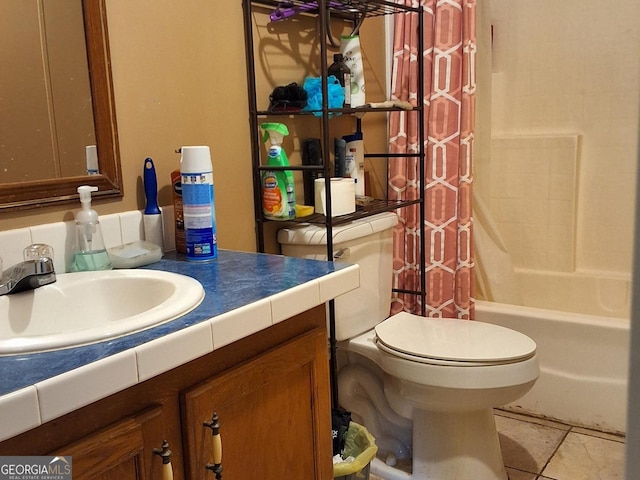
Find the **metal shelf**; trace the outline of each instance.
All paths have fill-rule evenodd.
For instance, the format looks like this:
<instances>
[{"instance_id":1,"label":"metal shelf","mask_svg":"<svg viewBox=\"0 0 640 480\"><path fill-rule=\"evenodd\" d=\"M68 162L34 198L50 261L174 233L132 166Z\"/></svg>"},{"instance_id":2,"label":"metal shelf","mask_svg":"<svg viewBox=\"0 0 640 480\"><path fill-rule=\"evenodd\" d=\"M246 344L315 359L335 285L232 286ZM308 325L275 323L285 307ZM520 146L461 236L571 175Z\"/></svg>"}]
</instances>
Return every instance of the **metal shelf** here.
<instances>
[{"instance_id":1,"label":"metal shelf","mask_svg":"<svg viewBox=\"0 0 640 480\"><path fill-rule=\"evenodd\" d=\"M267 167L261 164L261 144L259 134L259 119L266 117L290 117L314 115L320 123L319 130L322 141L322 152L332 152L329 134L331 118L339 115L352 115L360 131L362 113L376 112L380 114L403 110L397 107L381 108L363 107L334 109L327 106L327 75L322 73L323 109L319 111L269 111L259 110L256 95L255 62L253 47L254 41L252 14L253 8L269 14L269 8L273 9L269 16L272 22L283 22L296 15L318 16L317 32L320 39L329 39L328 25L336 19L351 23L356 31L365 19L376 16L417 13L416 27L420 52L423 48L423 6L414 7L383 0L318 0L314 1L294 0L242 0L244 13L245 43L252 157L257 250L264 252L264 225L275 221L265 218L262 211L261 188L261 171L266 170L317 171L327 178L332 176L330 161L318 166ZM406 201L374 200L366 205L357 207L355 213L334 217L315 214L280 223L284 224L311 223L325 226L327 234L327 259L333 259L333 227L380 213L393 211L413 205L419 205L421 239L424 237L425 209L424 200L424 162L419 162L420 198ZM332 299L328 304L330 363L332 406L338 407L337 365L336 354L337 343L335 333L335 304ZM365 158L386 158L388 162L396 158L424 158L424 118L420 113L424 109L420 106L407 111L418 114L418 152L397 154L387 152L365 154ZM320 41L320 72L327 72L328 47L326 41ZM418 295L422 298L423 314L425 310L426 283L423 274L419 291L399 290L393 291ZM420 54L418 58L418 98L423 98L423 58ZM326 181L326 203L329 214L331 210L331 189ZM425 253L422 247L419 260L421 271L425 270Z\"/></svg>"},{"instance_id":2,"label":"metal shelf","mask_svg":"<svg viewBox=\"0 0 640 480\"><path fill-rule=\"evenodd\" d=\"M372 107L365 105L364 106L348 108L329 108L326 110L328 114L337 115L362 114L370 112L372 113L400 111L413 112L417 112L423 109L420 107L415 107L410 110L398 107ZM318 114L322 114L323 110L294 110L282 111L260 110L252 113L260 117L279 116L306 116L313 115L319 118Z\"/></svg>"},{"instance_id":3,"label":"metal shelf","mask_svg":"<svg viewBox=\"0 0 640 480\"><path fill-rule=\"evenodd\" d=\"M330 223L335 226L351 222L355 220L368 217L380 213L392 211L412 205L418 204L422 201L418 199L407 201L400 201L375 199L366 205L357 205L354 213L337 216L332 218ZM256 219L264 223L276 222L283 223L287 222L291 224L304 223L322 225L326 225L329 219L324 215L315 213L310 215L288 220L281 222L277 220L272 220L264 218Z\"/></svg>"},{"instance_id":4,"label":"metal shelf","mask_svg":"<svg viewBox=\"0 0 640 480\"><path fill-rule=\"evenodd\" d=\"M419 8L395 4L389 1L379 0L326 0L325 4L329 14L348 19L364 15L370 17L387 15L410 11L420 12ZM276 15L278 11L282 12L282 20L286 19L290 12L310 14L319 14L319 10L318 6L323 2L315 1L293 0L280 1L270 0L253 0L251 4L273 7Z\"/></svg>"}]
</instances>

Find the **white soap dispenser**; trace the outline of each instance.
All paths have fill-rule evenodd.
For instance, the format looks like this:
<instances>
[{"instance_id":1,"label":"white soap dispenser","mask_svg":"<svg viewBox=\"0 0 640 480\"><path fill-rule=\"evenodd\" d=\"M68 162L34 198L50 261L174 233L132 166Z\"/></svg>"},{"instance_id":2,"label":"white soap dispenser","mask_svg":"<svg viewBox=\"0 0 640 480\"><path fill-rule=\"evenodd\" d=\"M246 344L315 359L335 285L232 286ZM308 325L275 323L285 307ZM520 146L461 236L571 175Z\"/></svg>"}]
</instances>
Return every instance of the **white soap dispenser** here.
<instances>
[{"instance_id":1,"label":"white soap dispenser","mask_svg":"<svg viewBox=\"0 0 640 480\"><path fill-rule=\"evenodd\" d=\"M91 208L91 192L98 191L97 187L84 185L77 188L80 198L82 209L76 215L77 242L72 265L72 272L102 270L108 270L112 269L112 265L105 247L97 212Z\"/></svg>"}]
</instances>

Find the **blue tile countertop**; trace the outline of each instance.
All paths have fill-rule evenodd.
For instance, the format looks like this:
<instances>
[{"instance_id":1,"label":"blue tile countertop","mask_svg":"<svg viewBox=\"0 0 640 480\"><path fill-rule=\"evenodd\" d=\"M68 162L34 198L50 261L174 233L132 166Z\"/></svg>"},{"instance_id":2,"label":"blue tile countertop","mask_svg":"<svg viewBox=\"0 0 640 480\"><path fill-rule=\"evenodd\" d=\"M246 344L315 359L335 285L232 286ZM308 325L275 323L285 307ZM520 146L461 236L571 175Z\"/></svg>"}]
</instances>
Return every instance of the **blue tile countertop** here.
<instances>
[{"instance_id":1,"label":"blue tile countertop","mask_svg":"<svg viewBox=\"0 0 640 480\"><path fill-rule=\"evenodd\" d=\"M306 292L319 292L303 297L299 313L358 286L359 279L358 266L265 254L237 252L221 250L216 260L204 263L187 262L184 256L168 254L160 261L145 268L168 271L193 277L203 285L206 297L197 308L182 317L143 331L95 344L48 352L0 357L0 424L11 418L15 421L15 408L21 394L35 395L38 407L37 424L50 420L43 412L40 385L46 385L48 381L64 374L72 375L74 370L96 362L109 361L147 343L180 334L190 327L194 328L215 318L261 301L277 298L286 299L300 298ZM12 431L0 432L0 440L24 431L34 425L13 425ZM275 309L272 299L270 308L268 304L266 312ZM138 373L133 383L142 381ZM275 322L281 319L270 319Z\"/></svg>"}]
</instances>

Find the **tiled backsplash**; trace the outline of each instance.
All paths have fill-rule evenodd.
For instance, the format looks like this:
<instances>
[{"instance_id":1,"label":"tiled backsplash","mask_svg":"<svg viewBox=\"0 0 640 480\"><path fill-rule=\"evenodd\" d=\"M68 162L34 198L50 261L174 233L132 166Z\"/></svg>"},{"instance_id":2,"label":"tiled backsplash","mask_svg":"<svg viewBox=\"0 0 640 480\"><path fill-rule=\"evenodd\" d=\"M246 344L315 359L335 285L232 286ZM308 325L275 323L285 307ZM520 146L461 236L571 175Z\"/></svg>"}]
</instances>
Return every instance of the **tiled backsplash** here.
<instances>
[{"instance_id":1,"label":"tiled backsplash","mask_svg":"<svg viewBox=\"0 0 640 480\"><path fill-rule=\"evenodd\" d=\"M33 243L45 243L52 246L54 250L54 263L57 274L69 271L73 259L74 247L76 240L76 229L73 221L46 224L0 232L0 254L5 268L23 261L23 249ZM141 211L131 211L100 216L100 220L105 246L109 248L138 240L144 239L143 216ZM175 251L174 222L173 206L161 207L163 216L164 236L164 251Z\"/></svg>"}]
</instances>

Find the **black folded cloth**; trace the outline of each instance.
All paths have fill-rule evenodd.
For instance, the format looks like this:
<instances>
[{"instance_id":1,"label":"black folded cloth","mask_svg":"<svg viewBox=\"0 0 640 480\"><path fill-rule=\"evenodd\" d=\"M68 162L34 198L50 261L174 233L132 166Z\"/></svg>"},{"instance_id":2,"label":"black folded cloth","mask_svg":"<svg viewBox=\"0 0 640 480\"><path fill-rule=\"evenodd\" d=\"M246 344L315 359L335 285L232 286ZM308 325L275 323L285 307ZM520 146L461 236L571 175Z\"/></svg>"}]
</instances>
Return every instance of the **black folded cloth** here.
<instances>
[{"instance_id":1,"label":"black folded cloth","mask_svg":"<svg viewBox=\"0 0 640 480\"><path fill-rule=\"evenodd\" d=\"M284 86L279 86L275 88L270 96L270 101L269 110L274 112L291 111L301 111L307 104L307 92L295 82L294 82Z\"/></svg>"}]
</instances>

